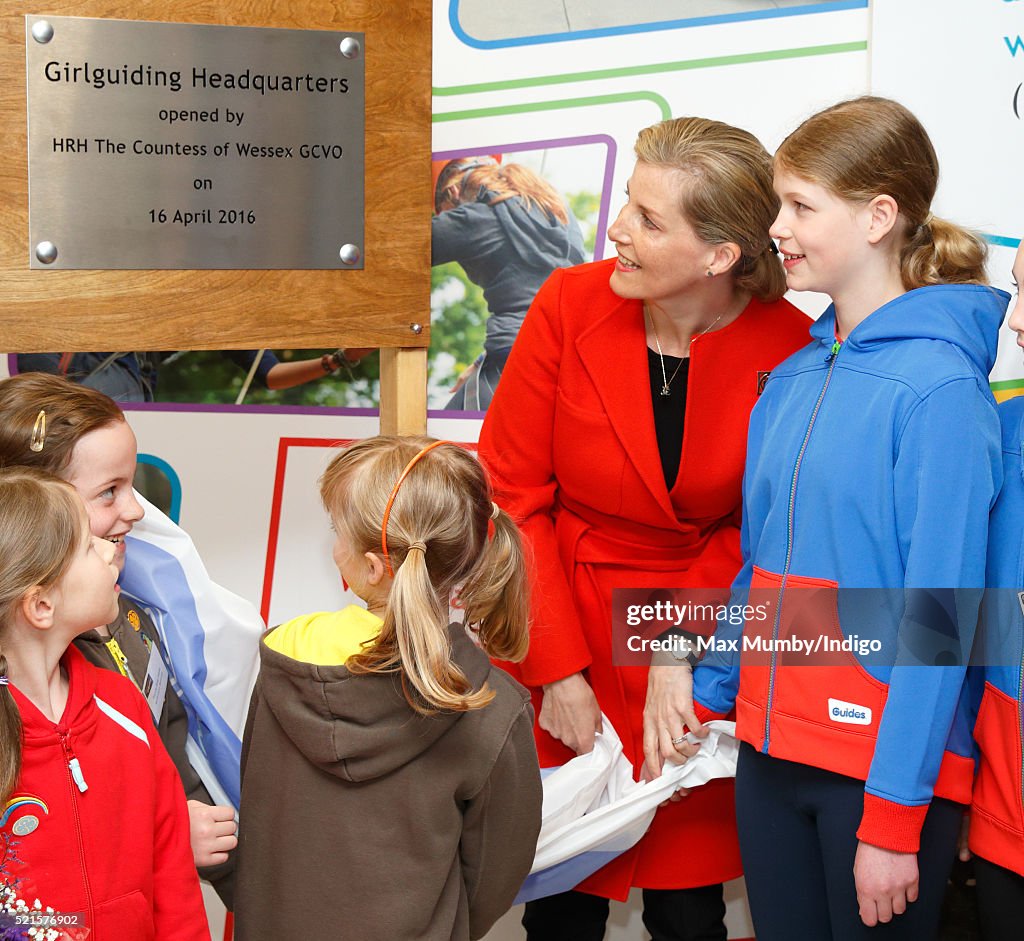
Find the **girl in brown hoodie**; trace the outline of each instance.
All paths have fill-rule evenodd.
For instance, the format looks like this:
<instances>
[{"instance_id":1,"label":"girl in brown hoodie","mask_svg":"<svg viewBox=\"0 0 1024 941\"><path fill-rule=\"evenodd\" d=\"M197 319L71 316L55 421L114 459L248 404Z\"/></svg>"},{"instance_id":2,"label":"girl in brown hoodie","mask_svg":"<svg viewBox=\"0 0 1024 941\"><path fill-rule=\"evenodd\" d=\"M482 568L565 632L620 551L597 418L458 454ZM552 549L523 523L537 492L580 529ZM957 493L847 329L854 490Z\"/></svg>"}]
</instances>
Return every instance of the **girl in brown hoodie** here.
<instances>
[{"instance_id":1,"label":"girl in brown hoodie","mask_svg":"<svg viewBox=\"0 0 1024 941\"><path fill-rule=\"evenodd\" d=\"M368 605L294 619L268 633L261 644L261 671L252 698L243 745L240 853L235 912L238 940L333 937L365 941L463 941L482 937L510 905L532 862L540 823L541 791L528 693L487 659L521 660L527 650L527 581L518 529L494 503L480 462L459 446L427 439L377 437L353 445L334 458L321 480L321 495L335 528L334 560L346 584ZM448 622L449 605L456 593L466 624Z\"/></svg>"}]
</instances>

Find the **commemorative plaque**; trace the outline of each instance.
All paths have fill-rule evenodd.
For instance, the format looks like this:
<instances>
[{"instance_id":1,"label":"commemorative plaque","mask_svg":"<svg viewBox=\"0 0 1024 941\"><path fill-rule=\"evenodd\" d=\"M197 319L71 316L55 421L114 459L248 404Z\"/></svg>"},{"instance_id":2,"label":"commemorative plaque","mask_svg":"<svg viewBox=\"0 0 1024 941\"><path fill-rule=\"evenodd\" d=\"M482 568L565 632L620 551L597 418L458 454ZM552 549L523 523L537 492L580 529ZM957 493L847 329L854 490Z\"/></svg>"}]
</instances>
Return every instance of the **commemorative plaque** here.
<instances>
[{"instance_id":1,"label":"commemorative plaque","mask_svg":"<svg viewBox=\"0 0 1024 941\"><path fill-rule=\"evenodd\" d=\"M365 45L362 33L146 22L54 16L26 16L29 197L29 259L32 269L353 269L363 268L364 205Z\"/></svg>"}]
</instances>

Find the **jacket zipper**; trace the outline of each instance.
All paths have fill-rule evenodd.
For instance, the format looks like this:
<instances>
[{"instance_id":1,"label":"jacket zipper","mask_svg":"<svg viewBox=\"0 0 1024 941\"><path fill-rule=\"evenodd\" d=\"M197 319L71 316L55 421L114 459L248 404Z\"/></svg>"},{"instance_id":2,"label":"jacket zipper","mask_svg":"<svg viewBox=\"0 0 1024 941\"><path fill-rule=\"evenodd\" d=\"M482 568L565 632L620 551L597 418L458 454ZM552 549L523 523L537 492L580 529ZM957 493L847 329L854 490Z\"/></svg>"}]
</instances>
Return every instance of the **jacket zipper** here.
<instances>
[{"instance_id":1,"label":"jacket zipper","mask_svg":"<svg viewBox=\"0 0 1024 941\"><path fill-rule=\"evenodd\" d=\"M79 853L81 870L87 905L89 920L89 924L95 924L95 917L93 900L88 875L81 821L78 804L79 795L75 792L83 793L88 789L79 762L68 740L68 732L57 729L64 751L69 773L69 787Z\"/></svg>"},{"instance_id":2,"label":"jacket zipper","mask_svg":"<svg viewBox=\"0 0 1024 941\"><path fill-rule=\"evenodd\" d=\"M773 700L776 669L776 653L774 641L778 639L784 593L791 563L794 538L795 501L798 478L803 458L818 414L829 384L843 341L835 340L825 361L828 365L826 376L813 410L795 463L791 483L788 510L786 557L778 594L776 615L773 623L772 636L773 642L770 660L769 685L766 706L762 752L768 754L770 745L770 719Z\"/></svg>"}]
</instances>

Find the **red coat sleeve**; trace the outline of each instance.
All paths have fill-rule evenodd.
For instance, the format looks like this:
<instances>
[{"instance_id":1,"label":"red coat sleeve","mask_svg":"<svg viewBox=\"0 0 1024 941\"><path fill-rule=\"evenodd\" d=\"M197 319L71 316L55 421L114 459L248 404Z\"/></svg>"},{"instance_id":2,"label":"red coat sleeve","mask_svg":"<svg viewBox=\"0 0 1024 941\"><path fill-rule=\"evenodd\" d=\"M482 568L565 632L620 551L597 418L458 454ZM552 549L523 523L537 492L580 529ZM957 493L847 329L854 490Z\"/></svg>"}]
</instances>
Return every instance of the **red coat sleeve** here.
<instances>
[{"instance_id":1,"label":"red coat sleeve","mask_svg":"<svg viewBox=\"0 0 1024 941\"><path fill-rule=\"evenodd\" d=\"M530 650L519 671L522 679L527 685L540 686L583 670L592 659L571 596L569 584L559 556L554 521L558 487L553 465L554 411L559 378L559 365L564 340L560 313L564 273L556 270L538 293L526 317L505 368L481 432L479 454L492 479L497 503L519 523L528 547L532 598Z\"/></svg>"}]
</instances>

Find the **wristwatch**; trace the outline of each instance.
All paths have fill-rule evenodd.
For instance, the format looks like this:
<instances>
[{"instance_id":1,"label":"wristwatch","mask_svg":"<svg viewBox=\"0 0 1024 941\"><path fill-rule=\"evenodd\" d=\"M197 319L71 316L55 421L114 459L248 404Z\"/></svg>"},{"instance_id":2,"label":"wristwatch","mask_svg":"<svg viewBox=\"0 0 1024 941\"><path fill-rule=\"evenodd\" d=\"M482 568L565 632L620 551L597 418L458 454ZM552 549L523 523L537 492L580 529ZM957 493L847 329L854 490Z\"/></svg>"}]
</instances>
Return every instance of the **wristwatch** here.
<instances>
[{"instance_id":1,"label":"wristwatch","mask_svg":"<svg viewBox=\"0 0 1024 941\"><path fill-rule=\"evenodd\" d=\"M687 663L693 669L701 659L701 655L698 651L696 635L681 631L674 630L666 633L664 637L672 642L668 652L673 660L679 663Z\"/></svg>"}]
</instances>

